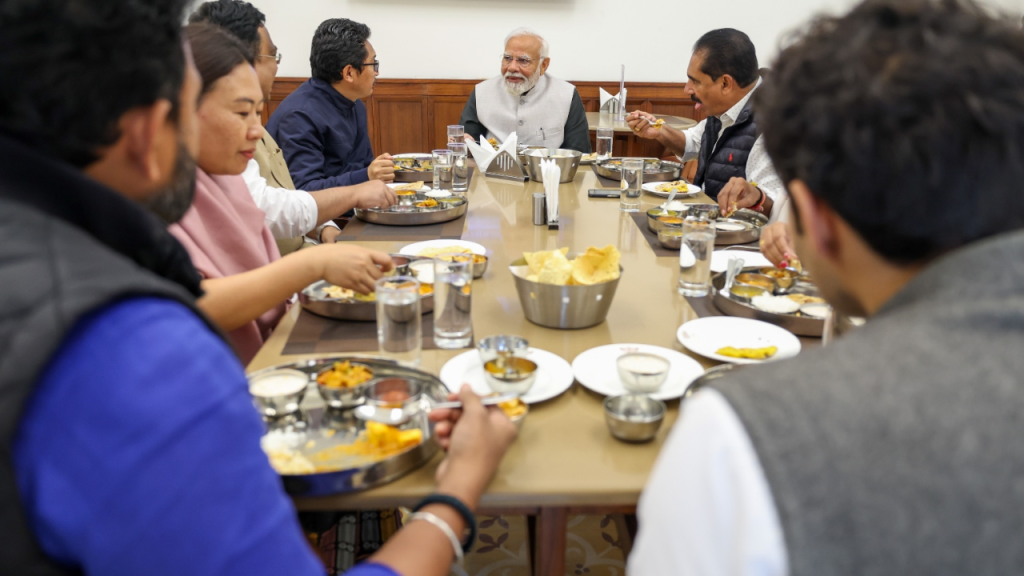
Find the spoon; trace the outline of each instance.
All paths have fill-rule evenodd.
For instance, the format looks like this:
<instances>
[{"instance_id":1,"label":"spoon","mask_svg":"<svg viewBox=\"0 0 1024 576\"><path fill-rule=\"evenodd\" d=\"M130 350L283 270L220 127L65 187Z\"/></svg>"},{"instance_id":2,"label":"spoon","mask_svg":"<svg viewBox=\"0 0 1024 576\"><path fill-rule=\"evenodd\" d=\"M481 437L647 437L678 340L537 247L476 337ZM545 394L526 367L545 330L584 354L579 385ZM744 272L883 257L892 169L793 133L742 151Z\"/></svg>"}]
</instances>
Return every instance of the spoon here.
<instances>
[{"instance_id":1,"label":"spoon","mask_svg":"<svg viewBox=\"0 0 1024 576\"><path fill-rule=\"evenodd\" d=\"M723 290L724 292L729 293L736 277L742 269L745 263L745 261L741 258L729 258L726 274L726 281Z\"/></svg>"},{"instance_id":2,"label":"spoon","mask_svg":"<svg viewBox=\"0 0 1024 576\"><path fill-rule=\"evenodd\" d=\"M420 412L417 410L405 410L401 407L391 408L365 404L354 409L355 416L363 420L375 422L392 426L398 426L407 422ZM482 406L492 406L520 398L519 394L506 394L498 396L481 398ZM454 401L436 402L430 401L429 411L441 409L453 409L462 408L462 401Z\"/></svg>"},{"instance_id":3,"label":"spoon","mask_svg":"<svg viewBox=\"0 0 1024 576\"><path fill-rule=\"evenodd\" d=\"M665 203L662 207L665 211L669 211L668 205L669 207L676 196L677 192L674 188L670 193Z\"/></svg>"}]
</instances>

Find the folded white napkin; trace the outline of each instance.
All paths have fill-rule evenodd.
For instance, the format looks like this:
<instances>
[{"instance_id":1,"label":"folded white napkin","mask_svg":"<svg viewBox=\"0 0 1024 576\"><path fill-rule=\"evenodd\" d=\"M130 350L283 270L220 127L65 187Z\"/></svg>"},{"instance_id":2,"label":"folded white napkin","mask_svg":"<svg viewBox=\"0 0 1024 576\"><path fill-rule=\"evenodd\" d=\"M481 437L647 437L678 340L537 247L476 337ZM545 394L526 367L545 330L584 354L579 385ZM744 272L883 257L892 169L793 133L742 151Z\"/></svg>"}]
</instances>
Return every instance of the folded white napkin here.
<instances>
[{"instance_id":1,"label":"folded white napkin","mask_svg":"<svg viewBox=\"0 0 1024 576\"><path fill-rule=\"evenodd\" d=\"M487 140L485 136L480 136L480 144L467 141L467 148L473 156L479 169L484 172L486 172L491 162L503 151L508 151L513 158L517 158L517 133L512 133L496 150Z\"/></svg>"},{"instance_id":2,"label":"folded white napkin","mask_svg":"<svg viewBox=\"0 0 1024 576\"><path fill-rule=\"evenodd\" d=\"M604 111L608 111L606 106L610 101L615 100L619 101L620 103L625 101L624 97L627 91L626 89L623 89L622 92L623 97L621 98L606 91L602 88L599 88L600 106L600 110Z\"/></svg>"},{"instance_id":3,"label":"folded white napkin","mask_svg":"<svg viewBox=\"0 0 1024 576\"><path fill-rule=\"evenodd\" d=\"M540 163L543 186L545 191L548 216L548 223L558 223L558 193L561 170L554 160L542 160Z\"/></svg>"}]
</instances>

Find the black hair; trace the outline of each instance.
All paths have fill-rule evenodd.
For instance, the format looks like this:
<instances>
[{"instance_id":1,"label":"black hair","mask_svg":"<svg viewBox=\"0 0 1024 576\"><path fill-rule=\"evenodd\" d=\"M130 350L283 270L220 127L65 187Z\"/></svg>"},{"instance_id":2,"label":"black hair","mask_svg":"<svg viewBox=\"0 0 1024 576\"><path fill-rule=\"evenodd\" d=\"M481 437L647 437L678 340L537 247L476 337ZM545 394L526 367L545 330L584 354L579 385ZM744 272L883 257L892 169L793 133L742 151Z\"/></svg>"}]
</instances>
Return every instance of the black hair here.
<instances>
[{"instance_id":1,"label":"black hair","mask_svg":"<svg viewBox=\"0 0 1024 576\"><path fill-rule=\"evenodd\" d=\"M172 103L172 118L176 118L185 68L181 26L187 0L119 0L3 0L0 9L0 132L79 168L97 161L99 151L120 139L119 120L130 109L166 99Z\"/></svg>"},{"instance_id":2,"label":"black hair","mask_svg":"<svg viewBox=\"0 0 1024 576\"><path fill-rule=\"evenodd\" d=\"M261 40L258 29L265 24L265 15L257 8L250 3L240 0L213 0L200 5L189 18L189 23L207 22L222 27L243 42L254 55L260 53L260 46Z\"/></svg>"},{"instance_id":3,"label":"black hair","mask_svg":"<svg viewBox=\"0 0 1024 576\"><path fill-rule=\"evenodd\" d=\"M969 0L868 0L844 16L817 19L799 41L781 52L769 78L755 94L755 109L767 150L779 175L787 183L797 178L859 233L874 251L893 263L922 263L942 253L981 238L1024 227L1024 195L1020 191L1024 178L1024 39L1014 19L993 17Z\"/></svg>"},{"instance_id":4,"label":"black hair","mask_svg":"<svg viewBox=\"0 0 1024 576\"><path fill-rule=\"evenodd\" d=\"M320 24L313 37L310 59L312 76L332 84L342 80L342 72L346 66L352 65L362 70L362 65L369 54L365 44L371 33L366 25L346 19L329 19Z\"/></svg>"},{"instance_id":5,"label":"black hair","mask_svg":"<svg viewBox=\"0 0 1024 576\"><path fill-rule=\"evenodd\" d=\"M204 95L211 90L216 81L229 74L238 66L245 63L254 65L254 56L240 40L221 27L203 22L189 24L186 28L186 34L190 44L195 62L203 83L201 95Z\"/></svg>"},{"instance_id":6,"label":"black hair","mask_svg":"<svg viewBox=\"0 0 1024 576\"><path fill-rule=\"evenodd\" d=\"M694 54L702 54L703 60L700 67L700 71L715 80L726 74L730 75L740 87L747 87L758 79L759 70L755 47L749 37L744 33L735 29L726 28L711 31L705 34L698 40L693 49Z\"/></svg>"}]
</instances>

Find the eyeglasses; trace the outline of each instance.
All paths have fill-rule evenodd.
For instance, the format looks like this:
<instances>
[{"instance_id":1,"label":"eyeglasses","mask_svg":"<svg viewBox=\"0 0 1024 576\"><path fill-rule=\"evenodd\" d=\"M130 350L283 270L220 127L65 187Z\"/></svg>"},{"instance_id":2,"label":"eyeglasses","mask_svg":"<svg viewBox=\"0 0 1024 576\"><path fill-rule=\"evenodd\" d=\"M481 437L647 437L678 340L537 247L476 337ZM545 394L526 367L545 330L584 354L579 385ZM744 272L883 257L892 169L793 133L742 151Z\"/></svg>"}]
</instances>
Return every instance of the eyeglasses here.
<instances>
[{"instance_id":1,"label":"eyeglasses","mask_svg":"<svg viewBox=\"0 0 1024 576\"><path fill-rule=\"evenodd\" d=\"M353 67L357 67L361 70L365 66L372 66L375 73L379 73L379 69L380 63L376 58L372 63L353 64Z\"/></svg>"},{"instance_id":2,"label":"eyeglasses","mask_svg":"<svg viewBox=\"0 0 1024 576\"><path fill-rule=\"evenodd\" d=\"M534 62L532 58L526 56L522 56L514 58L512 55L505 53L502 58L504 65L511 65L514 60L521 68L525 68L531 66Z\"/></svg>"},{"instance_id":3,"label":"eyeglasses","mask_svg":"<svg viewBox=\"0 0 1024 576\"><path fill-rule=\"evenodd\" d=\"M276 63L280 63L282 59L282 54L283 53L279 52L277 53L272 55L260 54L257 55L258 57L273 58L275 59Z\"/></svg>"}]
</instances>

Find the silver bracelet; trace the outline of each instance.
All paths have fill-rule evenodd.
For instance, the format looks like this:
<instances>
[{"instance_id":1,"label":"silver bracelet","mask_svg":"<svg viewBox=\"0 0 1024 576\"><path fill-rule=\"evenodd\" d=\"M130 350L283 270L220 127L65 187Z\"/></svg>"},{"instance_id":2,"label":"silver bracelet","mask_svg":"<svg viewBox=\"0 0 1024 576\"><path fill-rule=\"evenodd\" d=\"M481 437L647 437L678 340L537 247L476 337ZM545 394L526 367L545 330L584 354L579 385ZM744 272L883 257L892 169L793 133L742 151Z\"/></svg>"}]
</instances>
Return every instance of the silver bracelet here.
<instances>
[{"instance_id":1,"label":"silver bracelet","mask_svg":"<svg viewBox=\"0 0 1024 576\"><path fill-rule=\"evenodd\" d=\"M463 563L464 557L462 546L456 534L449 524L437 516L429 512L420 511L414 513L409 516L409 521L424 520L440 529L448 538L453 548L456 558L456 562L461 565Z\"/></svg>"}]
</instances>

